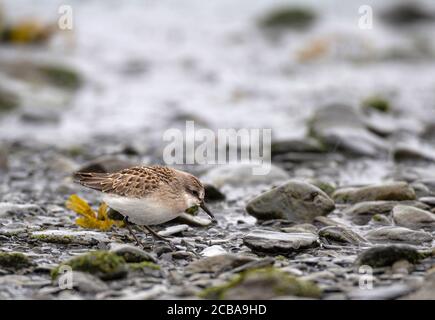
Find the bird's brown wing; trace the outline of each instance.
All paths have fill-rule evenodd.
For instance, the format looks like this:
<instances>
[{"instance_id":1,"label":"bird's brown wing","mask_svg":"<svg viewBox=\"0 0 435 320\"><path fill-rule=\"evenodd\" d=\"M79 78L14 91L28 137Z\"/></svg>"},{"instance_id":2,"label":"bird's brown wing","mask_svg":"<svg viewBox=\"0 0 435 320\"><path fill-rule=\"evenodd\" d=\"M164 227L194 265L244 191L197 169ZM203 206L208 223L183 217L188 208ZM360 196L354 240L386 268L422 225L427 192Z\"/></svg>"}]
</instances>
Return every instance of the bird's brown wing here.
<instances>
[{"instance_id":1,"label":"bird's brown wing","mask_svg":"<svg viewBox=\"0 0 435 320\"><path fill-rule=\"evenodd\" d=\"M138 198L143 197L151 193L158 188L161 183L170 183L174 178L174 174L171 168L156 166L150 167L134 167L126 169L113 173L87 173L79 172L75 174L76 181L84 186L106 193L112 193L121 196L137 197Z\"/></svg>"}]
</instances>

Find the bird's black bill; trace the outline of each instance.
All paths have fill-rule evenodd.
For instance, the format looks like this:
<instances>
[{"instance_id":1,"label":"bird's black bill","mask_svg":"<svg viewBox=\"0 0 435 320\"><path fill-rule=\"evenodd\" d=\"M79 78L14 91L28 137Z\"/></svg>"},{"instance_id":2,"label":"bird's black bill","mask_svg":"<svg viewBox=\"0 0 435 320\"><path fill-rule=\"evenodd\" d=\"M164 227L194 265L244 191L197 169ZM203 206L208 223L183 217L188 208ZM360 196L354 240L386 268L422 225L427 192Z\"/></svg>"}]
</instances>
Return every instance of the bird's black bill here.
<instances>
[{"instance_id":1,"label":"bird's black bill","mask_svg":"<svg viewBox=\"0 0 435 320\"><path fill-rule=\"evenodd\" d=\"M201 203L200 207L205 211L212 220L214 222L216 222L216 220L214 216L206 206L204 202L202 203Z\"/></svg>"}]
</instances>

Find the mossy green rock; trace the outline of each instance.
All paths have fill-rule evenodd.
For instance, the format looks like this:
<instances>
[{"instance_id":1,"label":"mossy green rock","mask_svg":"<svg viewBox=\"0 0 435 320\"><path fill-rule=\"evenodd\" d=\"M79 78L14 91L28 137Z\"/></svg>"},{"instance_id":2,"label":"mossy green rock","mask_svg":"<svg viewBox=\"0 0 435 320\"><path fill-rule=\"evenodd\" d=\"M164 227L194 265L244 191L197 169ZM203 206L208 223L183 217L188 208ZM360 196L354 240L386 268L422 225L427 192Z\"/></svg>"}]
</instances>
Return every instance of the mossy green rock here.
<instances>
[{"instance_id":1,"label":"mossy green rock","mask_svg":"<svg viewBox=\"0 0 435 320\"><path fill-rule=\"evenodd\" d=\"M2 252L4 253L0 253L0 268L11 270L17 270L25 268L30 267L33 265L32 261L25 255L21 253L6 253Z\"/></svg>"},{"instance_id":2,"label":"mossy green rock","mask_svg":"<svg viewBox=\"0 0 435 320\"><path fill-rule=\"evenodd\" d=\"M397 261L402 260L406 260L412 263L416 263L425 256L419 252L413 247L405 245L389 245L385 246L379 246L371 248L362 252L358 257L355 264L359 266L364 265L368 265L372 267L385 267L393 265Z\"/></svg>"},{"instance_id":3,"label":"mossy green rock","mask_svg":"<svg viewBox=\"0 0 435 320\"><path fill-rule=\"evenodd\" d=\"M0 112L7 112L12 110L18 107L19 105L19 99L16 95L11 92L1 89L0 90Z\"/></svg>"},{"instance_id":4,"label":"mossy green rock","mask_svg":"<svg viewBox=\"0 0 435 320\"><path fill-rule=\"evenodd\" d=\"M363 101L363 107L368 109L372 109L381 112L385 113L390 111L391 107L389 101L382 97L378 96L372 96L374 97L370 97Z\"/></svg>"},{"instance_id":5,"label":"mossy green rock","mask_svg":"<svg viewBox=\"0 0 435 320\"><path fill-rule=\"evenodd\" d=\"M307 8L299 7L281 7L273 10L263 17L260 21L260 26L264 28L272 29L303 29L308 27L312 25L316 18L316 14L311 10Z\"/></svg>"},{"instance_id":6,"label":"mossy green rock","mask_svg":"<svg viewBox=\"0 0 435 320\"><path fill-rule=\"evenodd\" d=\"M82 80L78 73L73 70L63 66L50 65L38 66L39 72L53 85L61 88L74 90L79 88L82 84Z\"/></svg>"},{"instance_id":7,"label":"mossy green rock","mask_svg":"<svg viewBox=\"0 0 435 320\"><path fill-rule=\"evenodd\" d=\"M316 285L311 282L298 279L283 272L274 267L250 270L238 275L227 283L219 286L208 288L200 293L200 297L210 299L249 299L271 299L280 296L296 296L312 298L321 298L321 291Z\"/></svg>"},{"instance_id":8,"label":"mossy green rock","mask_svg":"<svg viewBox=\"0 0 435 320\"><path fill-rule=\"evenodd\" d=\"M95 275L104 280L120 278L126 275L127 271L127 266L125 260L116 254L106 251L94 251L83 255L75 257L67 261L52 271L52 277L55 278L59 275L59 267L63 265L68 265L75 271L87 272Z\"/></svg>"}]
</instances>

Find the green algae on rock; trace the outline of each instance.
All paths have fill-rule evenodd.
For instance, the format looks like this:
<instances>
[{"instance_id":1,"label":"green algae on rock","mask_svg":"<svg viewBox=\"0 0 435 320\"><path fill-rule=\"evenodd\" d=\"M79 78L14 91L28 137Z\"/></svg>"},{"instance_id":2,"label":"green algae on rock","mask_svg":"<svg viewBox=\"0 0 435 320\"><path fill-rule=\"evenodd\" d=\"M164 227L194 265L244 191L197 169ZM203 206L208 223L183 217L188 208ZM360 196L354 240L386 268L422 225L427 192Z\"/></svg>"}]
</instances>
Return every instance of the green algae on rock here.
<instances>
[{"instance_id":1,"label":"green algae on rock","mask_svg":"<svg viewBox=\"0 0 435 320\"><path fill-rule=\"evenodd\" d=\"M364 100L362 104L364 108L369 109L371 109L384 113L390 112L391 108L390 102L386 99L380 96L373 96Z\"/></svg>"},{"instance_id":2,"label":"green algae on rock","mask_svg":"<svg viewBox=\"0 0 435 320\"><path fill-rule=\"evenodd\" d=\"M5 89L0 88L0 112L7 112L12 110L18 107L19 105L19 98L13 93L9 91L3 90Z\"/></svg>"},{"instance_id":3,"label":"green algae on rock","mask_svg":"<svg viewBox=\"0 0 435 320\"><path fill-rule=\"evenodd\" d=\"M0 252L0 268L2 268L12 270L17 270L33 266L34 265L30 259L25 255L21 253L13 252Z\"/></svg>"},{"instance_id":4,"label":"green algae on rock","mask_svg":"<svg viewBox=\"0 0 435 320\"><path fill-rule=\"evenodd\" d=\"M310 27L314 22L316 18L316 14L311 10L307 8L299 7L282 7L280 8L276 8L267 14L259 21L259 25L264 28L269 29L304 29Z\"/></svg>"},{"instance_id":5,"label":"green algae on rock","mask_svg":"<svg viewBox=\"0 0 435 320\"><path fill-rule=\"evenodd\" d=\"M267 268L255 269L244 272L236 276L225 284L205 289L198 296L208 299L269 299L281 296L295 296L313 298L320 298L322 293L320 289L313 283L309 281L305 281L289 275L273 267Z\"/></svg>"},{"instance_id":6,"label":"green algae on rock","mask_svg":"<svg viewBox=\"0 0 435 320\"><path fill-rule=\"evenodd\" d=\"M50 65L42 65L37 68L40 73L53 85L65 89L76 90L81 86L82 80L79 74L75 71L69 68L64 66Z\"/></svg>"},{"instance_id":7,"label":"green algae on rock","mask_svg":"<svg viewBox=\"0 0 435 320\"><path fill-rule=\"evenodd\" d=\"M126 275L127 271L126 263L124 259L116 254L106 251L94 251L83 255L71 258L71 259L61 264L51 272L52 278L56 278L59 274L59 270L61 266L70 266L75 271L87 272L95 275L104 280L108 280L120 278Z\"/></svg>"}]
</instances>

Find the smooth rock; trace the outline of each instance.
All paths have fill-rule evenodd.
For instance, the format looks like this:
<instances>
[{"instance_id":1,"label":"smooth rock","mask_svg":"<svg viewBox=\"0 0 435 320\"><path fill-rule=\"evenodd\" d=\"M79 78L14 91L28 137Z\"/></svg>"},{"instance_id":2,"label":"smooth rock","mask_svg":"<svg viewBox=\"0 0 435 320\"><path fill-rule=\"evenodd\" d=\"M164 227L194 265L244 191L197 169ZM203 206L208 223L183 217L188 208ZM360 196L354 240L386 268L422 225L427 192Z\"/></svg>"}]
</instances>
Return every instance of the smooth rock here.
<instances>
[{"instance_id":1,"label":"smooth rock","mask_svg":"<svg viewBox=\"0 0 435 320\"><path fill-rule=\"evenodd\" d=\"M115 243L111 243L109 251L114 253L123 258L126 262L133 263L137 263L141 262L146 261L156 262L156 259L149 253L145 251L138 247L131 245L127 244Z\"/></svg>"},{"instance_id":2,"label":"smooth rock","mask_svg":"<svg viewBox=\"0 0 435 320\"><path fill-rule=\"evenodd\" d=\"M228 185L235 187L241 187L261 185L277 185L284 182L289 179L288 173L282 169L273 165L272 164L269 173L262 175L254 175L253 170L259 167L252 164L231 164L223 166L218 166L214 168L201 177L202 182L211 184L218 188Z\"/></svg>"},{"instance_id":3,"label":"smooth rock","mask_svg":"<svg viewBox=\"0 0 435 320\"><path fill-rule=\"evenodd\" d=\"M306 138L304 139L292 139L276 141L272 141L271 150L272 158L278 155L286 154L290 152L304 153L308 152L313 153L320 153L324 151L323 147L318 140L311 138Z\"/></svg>"},{"instance_id":4,"label":"smooth rock","mask_svg":"<svg viewBox=\"0 0 435 320\"><path fill-rule=\"evenodd\" d=\"M418 200L423 203L431 207L435 207L435 197L421 197L423 198L419 198Z\"/></svg>"},{"instance_id":5,"label":"smooth rock","mask_svg":"<svg viewBox=\"0 0 435 320\"><path fill-rule=\"evenodd\" d=\"M206 248L199 254L202 256L206 257L210 257L218 255L226 254L227 253L225 249L222 246L218 245L213 245L211 246Z\"/></svg>"},{"instance_id":6,"label":"smooth rock","mask_svg":"<svg viewBox=\"0 0 435 320\"><path fill-rule=\"evenodd\" d=\"M384 267L393 265L397 261L402 260L406 260L412 263L416 263L423 258L423 255L417 251L414 247L405 245L389 245L385 246L379 246L373 247L362 252L360 254L355 262L358 266L367 265L377 268L378 267Z\"/></svg>"},{"instance_id":7,"label":"smooth rock","mask_svg":"<svg viewBox=\"0 0 435 320\"><path fill-rule=\"evenodd\" d=\"M350 219L354 223L359 225L363 225L368 223L373 216L378 215L389 215L395 206L402 204L407 205L414 206L418 207L422 209L429 209L429 207L422 203L415 201L368 201L355 204L348 208L343 211L344 215Z\"/></svg>"},{"instance_id":8,"label":"smooth rock","mask_svg":"<svg viewBox=\"0 0 435 320\"><path fill-rule=\"evenodd\" d=\"M81 272L77 271L72 271L73 287L81 292L88 293L96 293L110 290L109 289L109 286L104 282L98 278L88 273Z\"/></svg>"},{"instance_id":9,"label":"smooth rock","mask_svg":"<svg viewBox=\"0 0 435 320\"><path fill-rule=\"evenodd\" d=\"M43 231L35 231L30 234L30 238L43 242L51 243L64 244L72 244L93 245L97 244L101 242L109 242L110 240L106 233L101 232L91 231L82 231L60 230L45 230Z\"/></svg>"},{"instance_id":10,"label":"smooth rock","mask_svg":"<svg viewBox=\"0 0 435 320\"><path fill-rule=\"evenodd\" d=\"M318 246L318 237L311 233L287 233L264 230L255 230L244 236L243 243L252 250L257 251L276 253L288 253Z\"/></svg>"},{"instance_id":11,"label":"smooth rock","mask_svg":"<svg viewBox=\"0 0 435 320\"><path fill-rule=\"evenodd\" d=\"M314 225L306 223L307 224L300 224L294 225L290 227L281 228L281 231L289 233L301 233L309 232L314 234L317 235L317 229Z\"/></svg>"},{"instance_id":12,"label":"smooth rock","mask_svg":"<svg viewBox=\"0 0 435 320\"><path fill-rule=\"evenodd\" d=\"M398 201L415 200L416 196L415 191L405 182L390 182L388 183L378 184L361 187L354 187L339 189L331 196L336 202L343 203L355 203L367 201L379 201L383 200L388 201Z\"/></svg>"},{"instance_id":13,"label":"smooth rock","mask_svg":"<svg viewBox=\"0 0 435 320\"><path fill-rule=\"evenodd\" d=\"M214 222L208 218L203 218L198 216L194 216L190 214L184 213L183 213L176 219L179 221L183 223L187 223L189 225L197 226L202 227L206 227L212 224Z\"/></svg>"},{"instance_id":14,"label":"smooth rock","mask_svg":"<svg viewBox=\"0 0 435 320\"><path fill-rule=\"evenodd\" d=\"M387 226L370 231L366 233L366 238L372 242L381 243L402 243L417 244L421 244L432 241L432 236L430 233L422 231L417 231L402 227L391 226Z\"/></svg>"},{"instance_id":15,"label":"smooth rock","mask_svg":"<svg viewBox=\"0 0 435 320\"><path fill-rule=\"evenodd\" d=\"M296 222L311 222L317 216L324 216L331 212L335 207L334 203L325 192L314 186L304 182L294 180L264 193L249 201L246 207L247 212L251 215L260 220L279 219L285 219Z\"/></svg>"},{"instance_id":16,"label":"smooth rock","mask_svg":"<svg viewBox=\"0 0 435 320\"><path fill-rule=\"evenodd\" d=\"M392 152L393 157L396 162L407 161L435 161L435 150L431 148L426 146L418 145L402 144L404 145L399 145L394 148Z\"/></svg>"},{"instance_id":17,"label":"smooth rock","mask_svg":"<svg viewBox=\"0 0 435 320\"><path fill-rule=\"evenodd\" d=\"M329 243L335 243L346 244L359 245L367 242L368 241L355 232L347 228L340 226L328 226L319 230L318 234L320 238L325 240Z\"/></svg>"},{"instance_id":18,"label":"smooth rock","mask_svg":"<svg viewBox=\"0 0 435 320\"><path fill-rule=\"evenodd\" d=\"M341 150L353 154L363 156L379 156L379 154L386 153L388 146L385 141L368 130L363 120L363 116L350 106L337 104L317 110L309 123L311 134L322 142L330 151Z\"/></svg>"},{"instance_id":19,"label":"smooth rock","mask_svg":"<svg viewBox=\"0 0 435 320\"><path fill-rule=\"evenodd\" d=\"M165 228L165 229L158 232L159 235L165 237L181 233L189 229L189 226L185 224L181 224L179 225L172 226Z\"/></svg>"},{"instance_id":20,"label":"smooth rock","mask_svg":"<svg viewBox=\"0 0 435 320\"><path fill-rule=\"evenodd\" d=\"M409 206L400 205L393 208L392 214L394 222L398 225L413 229L424 229L430 231L435 231L435 214L428 211L423 210Z\"/></svg>"},{"instance_id":21,"label":"smooth rock","mask_svg":"<svg viewBox=\"0 0 435 320\"><path fill-rule=\"evenodd\" d=\"M239 275L232 279L227 283L214 287L208 288L201 293L201 297L211 299L247 300L258 299L269 299L281 296L295 296L315 298L320 298L321 294L321 290L316 285L309 281L302 280L298 278L289 275L273 267L250 270Z\"/></svg>"},{"instance_id":22,"label":"smooth rock","mask_svg":"<svg viewBox=\"0 0 435 320\"><path fill-rule=\"evenodd\" d=\"M347 295L349 299L356 300L387 300L396 299L407 294L412 291L412 287L402 283L397 283L399 284L394 284L390 286L378 287L373 288L369 290L367 289L357 289L350 291Z\"/></svg>"},{"instance_id":23,"label":"smooth rock","mask_svg":"<svg viewBox=\"0 0 435 320\"><path fill-rule=\"evenodd\" d=\"M256 260L255 258L247 256L228 254L221 254L203 258L190 263L186 268L186 271L193 273L220 273L225 271L229 271L236 268Z\"/></svg>"}]
</instances>

